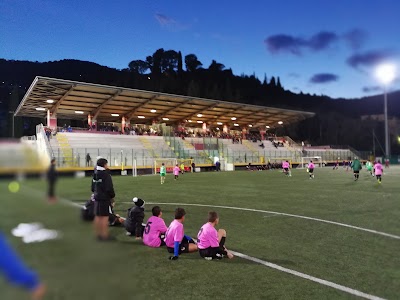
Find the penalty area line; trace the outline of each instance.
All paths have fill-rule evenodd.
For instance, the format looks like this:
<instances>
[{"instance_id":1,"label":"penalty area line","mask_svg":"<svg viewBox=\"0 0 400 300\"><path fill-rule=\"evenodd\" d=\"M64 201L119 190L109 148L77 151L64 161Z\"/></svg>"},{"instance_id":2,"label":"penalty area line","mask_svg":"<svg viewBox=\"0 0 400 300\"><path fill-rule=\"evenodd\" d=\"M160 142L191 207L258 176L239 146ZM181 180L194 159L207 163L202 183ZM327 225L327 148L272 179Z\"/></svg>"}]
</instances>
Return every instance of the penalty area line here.
<instances>
[{"instance_id":1,"label":"penalty area line","mask_svg":"<svg viewBox=\"0 0 400 300\"><path fill-rule=\"evenodd\" d=\"M400 240L400 236L383 232L361 227L351 225L343 223L305 216L285 213L272 211L263 210L237 207L226 206L202 204L177 203L171 203L151 202L146 203L149 204L173 205L191 206L206 207L219 208L237 210L255 212L265 213L279 215L286 216L303 219L320 222L335 225L353 229L367 232L387 237ZM130 204L134 202L118 202L121 203Z\"/></svg>"}]
</instances>

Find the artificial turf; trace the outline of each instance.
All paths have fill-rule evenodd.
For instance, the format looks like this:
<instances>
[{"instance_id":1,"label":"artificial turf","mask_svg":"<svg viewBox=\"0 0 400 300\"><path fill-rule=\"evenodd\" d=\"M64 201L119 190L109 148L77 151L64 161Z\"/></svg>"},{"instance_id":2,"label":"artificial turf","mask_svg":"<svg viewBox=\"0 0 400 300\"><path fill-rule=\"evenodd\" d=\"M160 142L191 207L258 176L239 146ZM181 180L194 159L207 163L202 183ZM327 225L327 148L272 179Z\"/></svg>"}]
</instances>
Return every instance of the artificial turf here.
<instances>
[{"instance_id":1,"label":"artificial turf","mask_svg":"<svg viewBox=\"0 0 400 300\"><path fill-rule=\"evenodd\" d=\"M248 208L300 215L344 223L400 236L400 169L390 168L380 184L363 170L358 182L354 182L350 172L325 168L316 170L316 179L310 180L305 170L293 170L293 177L287 178L279 171L250 171L184 174L175 182L172 176L167 176L166 184L160 185L158 176L129 177L113 176L116 193L116 212L124 216L132 198L138 196L151 203L186 203L207 205L203 207L182 205L186 210L185 233L194 236L205 221L209 210L217 210L220 216L220 227L228 231L227 246L233 250L294 270L384 298L393 299L400 297L400 240L354 229L315 221L268 213L208 207L214 205ZM166 249L150 249L125 234L123 228L111 228L112 234L118 238L116 242L100 243L95 240L91 224L80 222L78 209L63 202L51 206L44 201L45 182L40 180L27 180L22 182L18 193L9 193L7 186L10 181L2 180L0 184L2 207L0 211L1 229L29 266L36 270L48 287L47 299L149 299L347 299L355 296L239 258L231 260L209 261L201 259L197 253L181 255L179 261L169 261ZM41 222L48 228L60 230L63 234L61 239L34 244L23 244L21 240L10 235L11 229L20 223ZM76 179L64 178L59 180L57 189L59 197L79 203L85 202L90 196L90 178ZM0 299L26 299L26 294L0 280ZM167 225L172 219L176 205L160 205ZM146 218L150 217L152 204L146 204Z\"/></svg>"}]
</instances>

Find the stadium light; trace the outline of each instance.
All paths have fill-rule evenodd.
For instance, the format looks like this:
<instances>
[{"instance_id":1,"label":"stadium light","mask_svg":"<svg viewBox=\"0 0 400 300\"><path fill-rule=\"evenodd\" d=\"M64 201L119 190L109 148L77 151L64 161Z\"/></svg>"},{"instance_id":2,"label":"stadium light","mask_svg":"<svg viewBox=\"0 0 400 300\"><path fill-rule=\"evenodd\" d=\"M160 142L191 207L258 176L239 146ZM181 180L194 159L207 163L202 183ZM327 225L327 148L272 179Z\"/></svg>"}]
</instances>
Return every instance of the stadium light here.
<instances>
[{"instance_id":1,"label":"stadium light","mask_svg":"<svg viewBox=\"0 0 400 300\"><path fill-rule=\"evenodd\" d=\"M204 116L201 114L197 114L197 118L198 117L200 118Z\"/></svg>"},{"instance_id":2,"label":"stadium light","mask_svg":"<svg viewBox=\"0 0 400 300\"><path fill-rule=\"evenodd\" d=\"M163 118L164 121L169 121L169 118Z\"/></svg>"},{"instance_id":3,"label":"stadium light","mask_svg":"<svg viewBox=\"0 0 400 300\"><path fill-rule=\"evenodd\" d=\"M118 115L120 114L111 114L111 116L116 117L120 116Z\"/></svg>"},{"instance_id":4,"label":"stadium light","mask_svg":"<svg viewBox=\"0 0 400 300\"><path fill-rule=\"evenodd\" d=\"M271 127L267 125L266 124L266 128L269 129Z\"/></svg>"},{"instance_id":5,"label":"stadium light","mask_svg":"<svg viewBox=\"0 0 400 300\"><path fill-rule=\"evenodd\" d=\"M221 128L217 127L216 130L219 131L220 129Z\"/></svg>"},{"instance_id":6,"label":"stadium light","mask_svg":"<svg viewBox=\"0 0 400 300\"><path fill-rule=\"evenodd\" d=\"M84 112L82 111L75 111L75 114L84 114Z\"/></svg>"},{"instance_id":7,"label":"stadium light","mask_svg":"<svg viewBox=\"0 0 400 300\"><path fill-rule=\"evenodd\" d=\"M248 125L250 128L254 126L251 124Z\"/></svg>"},{"instance_id":8,"label":"stadium light","mask_svg":"<svg viewBox=\"0 0 400 300\"><path fill-rule=\"evenodd\" d=\"M158 111L155 109L150 110L151 113L156 113Z\"/></svg>"},{"instance_id":9,"label":"stadium light","mask_svg":"<svg viewBox=\"0 0 400 300\"><path fill-rule=\"evenodd\" d=\"M223 123L221 122L217 122L217 125L223 125Z\"/></svg>"},{"instance_id":10,"label":"stadium light","mask_svg":"<svg viewBox=\"0 0 400 300\"><path fill-rule=\"evenodd\" d=\"M50 104L54 103L54 100L50 99L46 100L46 102Z\"/></svg>"},{"instance_id":11,"label":"stadium light","mask_svg":"<svg viewBox=\"0 0 400 300\"><path fill-rule=\"evenodd\" d=\"M377 78L381 83L385 85L389 85L396 77L396 67L395 65L386 63L381 65L376 68L375 74Z\"/></svg>"},{"instance_id":12,"label":"stadium light","mask_svg":"<svg viewBox=\"0 0 400 300\"><path fill-rule=\"evenodd\" d=\"M392 64L386 63L377 67L376 72L375 70L375 75L380 82L384 85L384 111L385 133L385 154L386 158L389 158L390 154L390 141L388 122L387 99L387 88L390 83L396 78L396 66Z\"/></svg>"},{"instance_id":13,"label":"stadium light","mask_svg":"<svg viewBox=\"0 0 400 300\"><path fill-rule=\"evenodd\" d=\"M236 127L240 125L236 123L233 125L236 126Z\"/></svg>"},{"instance_id":14,"label":"stadium light","mask_svg":"<svg viewBox=\"0 0 400 300\"><path fill-rule=\"evenodd\" d=\"M36 111L45 111L46 109L47 108L38 107L34 109L38 110Z\"/></svg>"},{"instance_id":15,"label":"stadium light","mask_svg":"<svg viewBox=\"0 0 400 300\"><path fill-rule=\"evenodd\" d=\"M233 120L233 121L237 119L236 117L232 117L231 120Z\"/></svg>"},{"instance_id":16,"label":"stadium light","mask_svg":"<svg viewBox=\"0 0 400 300\"><path fill-rule=\"evenodd\" d=\"M197 123L201 124L202 123L204 122L202 121L197 121Z\"/></svg>"},{"instance_id":17,"label":"stadium light","mask_svg":"<svg viewBox=\"0 0 400 300\"><path fill-rule=\"evenodd\" d=\"M138 116L139 119L145 119L145 116Z\"/></svg>"},{"instance_id":18,"label":"stadium light","mask_svg":"<svg viewBox=\"0 0 400 300\"><path fill-rule=\"evenodd\" d=\"M193 122L191 121L193 120L188 120L189 123Z\"/></svg>"},{"instance_id":19,"label":"stadium light","mask_svg":"<svg viewBox=\"0 0 400 300\"><path fill-rule=\"evenodd\" d=\"M281 121L279 121L278 124L281 125L284 123Z\"/></svg>"}]
</instances>

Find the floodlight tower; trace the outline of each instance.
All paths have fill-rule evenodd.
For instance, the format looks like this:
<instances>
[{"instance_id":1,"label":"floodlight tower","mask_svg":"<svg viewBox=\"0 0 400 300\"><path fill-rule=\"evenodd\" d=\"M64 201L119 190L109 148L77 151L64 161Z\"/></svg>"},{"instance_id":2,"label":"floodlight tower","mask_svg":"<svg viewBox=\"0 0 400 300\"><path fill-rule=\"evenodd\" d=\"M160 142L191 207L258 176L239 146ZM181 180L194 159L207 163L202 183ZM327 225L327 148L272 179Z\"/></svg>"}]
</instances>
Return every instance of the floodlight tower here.
<instances>
[{"instance_id":1,"label":"floodlight tower","mask_svg":"<svg viewBox=\"0 0 400 300\"><path fill-rule=\"evenodd\" d=\"M389 159L390 153L389 133L388 122L387 99L387 93L388 85L395 79L396 75L396 66L392 64L383 64L379 66L378 66L376 70L376 76L379 81L383 84L384 88L384 111L385 133L385 155L386 159Z\"/></svg>"}]
</instances>

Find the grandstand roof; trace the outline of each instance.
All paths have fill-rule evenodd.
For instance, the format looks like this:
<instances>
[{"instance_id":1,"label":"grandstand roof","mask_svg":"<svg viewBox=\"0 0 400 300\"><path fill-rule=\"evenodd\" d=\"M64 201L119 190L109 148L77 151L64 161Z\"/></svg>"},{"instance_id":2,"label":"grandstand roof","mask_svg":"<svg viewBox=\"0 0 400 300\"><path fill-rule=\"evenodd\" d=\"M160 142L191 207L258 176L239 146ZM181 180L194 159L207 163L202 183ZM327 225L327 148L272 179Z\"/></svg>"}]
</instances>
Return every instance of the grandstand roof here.
<instances>
[{"instance_id":1,"label":"grandstand roof","mask_svg":"<svg viewBox=\"0 0 400 300\"><path fill-rule=\"evenodd\" d=\"M178 95L119 87L43 77L36 77L15 112L15 116L40 117L46 117L48 109L59 118L70 119L84 119L89 114L100 122L118 122L124 116L134 124L151 124L153 120L157 119L168 124L186 120L195 123L205 122L209 124L221 125L221 123L229 125L239 124L239 126L264 126L277 127L279 120L286 124L312 117L315 113L253 105Z\"/></svg>"}]
</instances>

